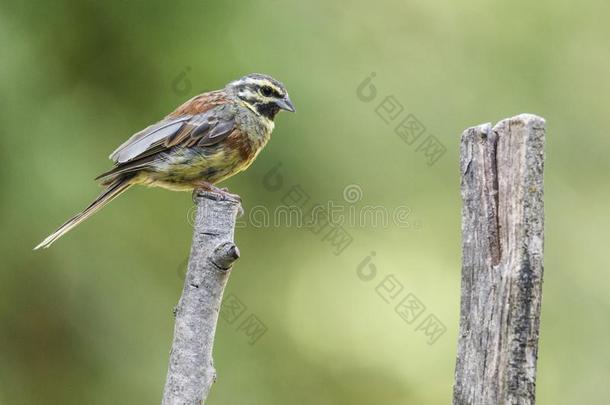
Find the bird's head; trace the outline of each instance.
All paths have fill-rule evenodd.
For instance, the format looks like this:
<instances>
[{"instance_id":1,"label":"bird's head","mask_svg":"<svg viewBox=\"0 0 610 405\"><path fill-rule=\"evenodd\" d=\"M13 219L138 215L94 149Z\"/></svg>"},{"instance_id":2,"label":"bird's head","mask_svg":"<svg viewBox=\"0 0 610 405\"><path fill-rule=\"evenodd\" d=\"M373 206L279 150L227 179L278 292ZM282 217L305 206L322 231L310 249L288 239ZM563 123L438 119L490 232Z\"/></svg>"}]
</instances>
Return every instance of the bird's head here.
<instances>
[{"instance_id":1,"label":"bird's head","mask_svg":"<svg viewBox=\"0 0 610 405\"><path fill-rule=\"evenodd\" d=\"M267 75L255 73L253 73L231 82L226 86L225 91L243 102L252 110L261 115L273 120L276 114L282 109L290 112L294 112L295 108L290 99L287 90L281 82Z\"/></svg>"}]
</instances>

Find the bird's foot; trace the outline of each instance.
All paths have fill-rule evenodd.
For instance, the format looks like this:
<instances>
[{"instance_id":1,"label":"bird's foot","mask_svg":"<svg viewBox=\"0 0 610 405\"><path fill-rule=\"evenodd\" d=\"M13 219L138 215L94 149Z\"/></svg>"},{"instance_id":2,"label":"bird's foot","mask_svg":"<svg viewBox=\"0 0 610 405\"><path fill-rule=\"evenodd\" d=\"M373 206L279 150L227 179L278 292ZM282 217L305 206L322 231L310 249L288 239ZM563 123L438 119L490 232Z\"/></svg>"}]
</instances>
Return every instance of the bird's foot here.
<instances>
[{"instance_id":1,"label":"bird's foot","mask_svg":"<svg viewBox=\"0 0 610 405\"><path fill-rule=\"evenodd\" d=\"M199 192L201 191L214 193L220 196L221 199L225 200L229 200L241 203L241 198L239 195L230 193L227 188L219 188L210 183L202 182L193 190L193 201L196 202L196 198Z\"/></svg>"}]
</instances>

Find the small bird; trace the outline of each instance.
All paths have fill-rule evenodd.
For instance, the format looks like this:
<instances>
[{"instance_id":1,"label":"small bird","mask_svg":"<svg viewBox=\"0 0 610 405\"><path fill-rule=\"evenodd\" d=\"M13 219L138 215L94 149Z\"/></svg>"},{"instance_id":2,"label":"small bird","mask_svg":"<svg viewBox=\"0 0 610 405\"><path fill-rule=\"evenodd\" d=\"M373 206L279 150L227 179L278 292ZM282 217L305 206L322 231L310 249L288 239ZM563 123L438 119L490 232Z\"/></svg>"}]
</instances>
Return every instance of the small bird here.
<instances>
[{"instance_id":1,"label":"small bird","mask_svg":"<svg viewBox=\"0 0 610 405\"><path fill-rule=\"evenodd\" d=\"M130 187L137 184L179 191L189 191L197 189L219 192L226 192L217 188L216 184L248 168L269 140L274 127L274 118L280 110L295 112L295 108L284 85L268 75L253 73L231 82L222 89L201 94L190 99L160 121L133 135L110 155L110 159L115 162L115 167L95 178L106 188L89 206L66 222L33 249L46 248L62 236L99 210Z\"/></svg>"}]
</instances>

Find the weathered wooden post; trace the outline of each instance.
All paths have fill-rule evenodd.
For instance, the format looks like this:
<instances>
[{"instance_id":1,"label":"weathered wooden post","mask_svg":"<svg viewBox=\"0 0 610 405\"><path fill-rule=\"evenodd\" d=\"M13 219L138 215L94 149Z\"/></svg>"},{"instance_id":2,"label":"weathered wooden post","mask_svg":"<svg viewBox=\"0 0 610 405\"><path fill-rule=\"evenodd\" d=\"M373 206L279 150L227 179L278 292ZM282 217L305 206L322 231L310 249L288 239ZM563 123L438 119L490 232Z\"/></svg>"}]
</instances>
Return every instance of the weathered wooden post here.
<instances>
[{"instance_id":1,"label":"weathered wooden post","mask_svg":"<svg viewBox=\"0 0 610 405\"><path fill-rule=\"evenodd\" d=\"M543 206L543 177L545 126L545 120L533 115L523 114L502 121L492 128L490 123L467 129L461 137L461 192L463 201L462 216L462 263L460 328L456 366L453 405L534 404L543 268L544 213Z\"/></svg>"}]
</instances>

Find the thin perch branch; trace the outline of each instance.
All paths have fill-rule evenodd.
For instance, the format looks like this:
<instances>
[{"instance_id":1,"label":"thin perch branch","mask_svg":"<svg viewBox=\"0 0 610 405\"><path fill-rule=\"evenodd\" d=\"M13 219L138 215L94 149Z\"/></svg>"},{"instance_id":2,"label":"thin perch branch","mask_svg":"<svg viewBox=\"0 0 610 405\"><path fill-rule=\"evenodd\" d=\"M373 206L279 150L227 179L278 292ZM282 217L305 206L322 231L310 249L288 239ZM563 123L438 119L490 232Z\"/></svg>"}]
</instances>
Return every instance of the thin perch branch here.
<instances>
[{"instance_id":1,"label":"thin perch branch","mask_svg":"<svg viewBox=\"0 0 610 405\"><path fill-rule=\"evenodd\" d=\"M468 129L463 133L461 141L462 209L462 279L460 329L456 366L453 405L519 404L528 405L535 403L535 384L542 288L544 220L543 197L543 179L545 120L533 115L524 114L501 121L493 129L489 123Z\"/></svg>"},{"instance_id":2,"label":"thin perch branch","mask_svg":"<svg viewBox=\"0 0 610 405\"><path fill-rule=\"evenodd\" d=\"M210 192L198 192L196 196L197 212L195 220L192 246L182 294L175 313L175 327L167 377L162 401L162 405L190 405L201 404L208 396L211 386L216 378L212 357L213 344L223 293L229 277L232 264L239 256L239 251L233 242L236 217L241 207L239 202L229 198L228 196Z\"/></svg>"}]
</instances>

